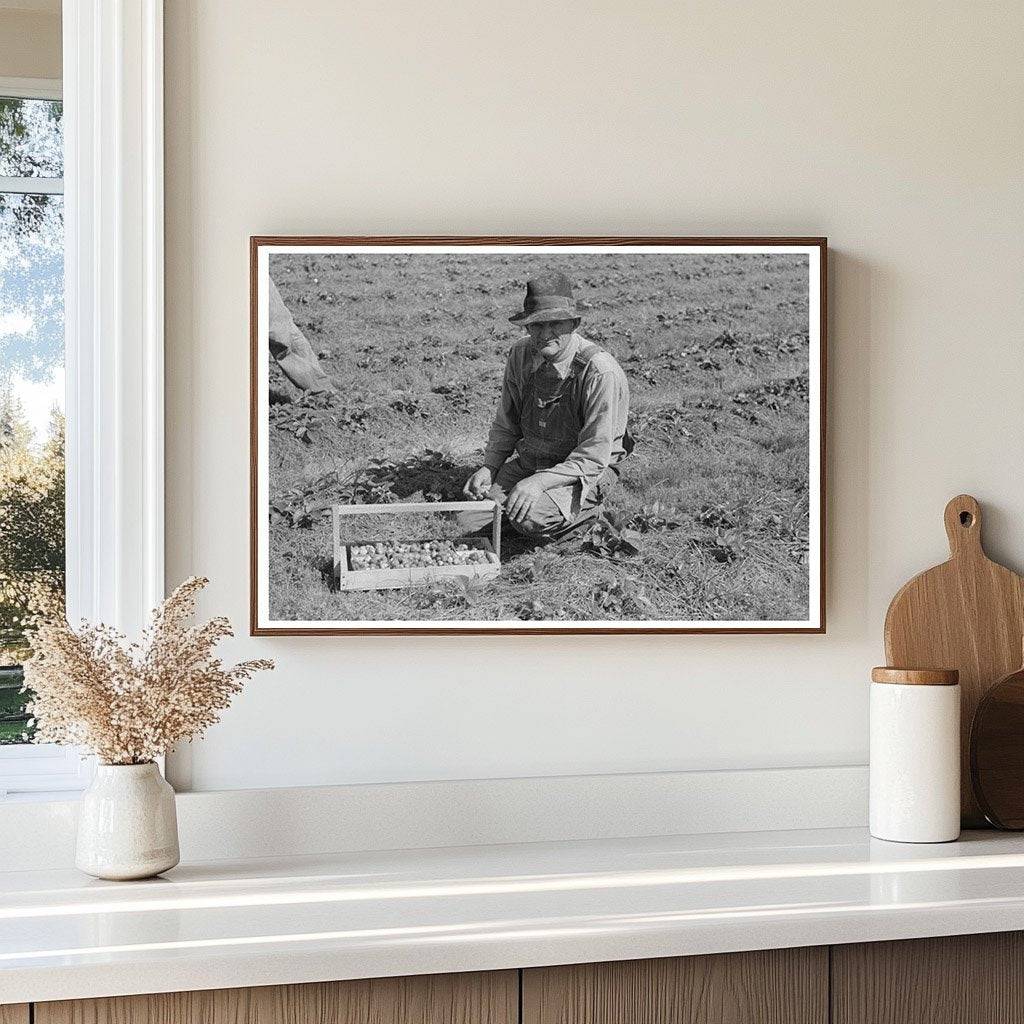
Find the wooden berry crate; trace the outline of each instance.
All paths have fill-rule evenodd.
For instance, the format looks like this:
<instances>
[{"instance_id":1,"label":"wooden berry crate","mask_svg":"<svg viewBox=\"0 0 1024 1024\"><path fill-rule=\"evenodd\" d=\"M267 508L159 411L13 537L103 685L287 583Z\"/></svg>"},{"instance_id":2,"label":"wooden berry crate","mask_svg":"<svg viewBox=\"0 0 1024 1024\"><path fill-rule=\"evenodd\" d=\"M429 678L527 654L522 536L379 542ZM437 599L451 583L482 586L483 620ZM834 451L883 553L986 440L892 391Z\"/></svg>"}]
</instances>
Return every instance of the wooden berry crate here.
<instances>
[{"instance_id":1,"label":"wooden berry crate","mask_svg":"<svg viewBox=\"0 0 1024 1024\"><path fill-rule=\"evenodd\" d=\"M472 501L336 505L332 506L333 522L333 554L334 574L340 590L369 590L401 588L445 578L468 577L493 577L500 574L501 534L501 506L491 500ZM494 559L484 563L457 565L418 566L394 568L350 569L350 544L341 543L341 524L344 517L374 514L398 514L487 511L493 514L492 540L480 537L456 538L452 543L464 543L494 555ZM367 540L357 543L369 544L375 541Z\"/></svg>"}]
</instances>

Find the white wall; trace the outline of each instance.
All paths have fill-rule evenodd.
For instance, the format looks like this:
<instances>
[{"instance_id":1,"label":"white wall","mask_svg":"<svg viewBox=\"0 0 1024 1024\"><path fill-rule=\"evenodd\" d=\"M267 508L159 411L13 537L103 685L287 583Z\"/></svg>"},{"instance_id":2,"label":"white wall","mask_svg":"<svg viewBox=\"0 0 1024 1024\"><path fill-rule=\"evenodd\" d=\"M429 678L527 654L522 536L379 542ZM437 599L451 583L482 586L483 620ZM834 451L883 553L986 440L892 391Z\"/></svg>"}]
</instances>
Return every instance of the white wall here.
<instances>
[{"instance_id":1,"label":"white wall","mask_svg":"<svg viewBox=\"0 0 1024 1024\"><path fill-rule=\"evenodd\" d=\"M229 653L277 658L278 672L254 683L192 756L196 789L562 773L861 763L866 759L866 680L881 658L881 627L887 600L908 575L946 556L941 510L950 495L969 490L985 503L989 552L1019 568L1024 564L1024 420L1019 387L1024 376L1024 65L1024 7L1017 3L915 2L548 2L267 0L167 0L168 583L198 571L214 579L205 610L227 612L243 632L247 617L247 237L254 233L827 234L833 248L831 274L828 635L803 637L238 639Z\"/></svg>"}]
</instances>

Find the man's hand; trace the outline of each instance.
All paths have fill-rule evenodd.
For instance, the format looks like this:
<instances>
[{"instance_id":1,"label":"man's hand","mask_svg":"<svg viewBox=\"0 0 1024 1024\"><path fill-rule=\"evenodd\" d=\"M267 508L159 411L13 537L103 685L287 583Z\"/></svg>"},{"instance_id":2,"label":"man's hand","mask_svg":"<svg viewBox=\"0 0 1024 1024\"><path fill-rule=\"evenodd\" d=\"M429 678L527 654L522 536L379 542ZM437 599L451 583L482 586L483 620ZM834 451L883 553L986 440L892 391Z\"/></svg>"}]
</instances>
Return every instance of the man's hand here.
<instances>
[{"instance_id":1,"label":"man's hand","mask_svg":"<svg viewBox=\"0 0 1024 1024\"><path fill-rule=\"evenodd\" d=\"M520 523L526 519L535 503L545 492L544 481L538 473L522 480L515 484L509 493L506 505L506 511L512 523Z\"/></svg>"},{"instance_id":2,"label":"man's hand","mask_svg":"<svg viewBox=\"0 0 1024 1024\"><path fill-rule=\"evenodd\" d=\"M493 483L492 471L487 467L480 467L467 481L462 491L465 495L473 499L480 499L485 498Z\"/></svg>"}]
</instances>

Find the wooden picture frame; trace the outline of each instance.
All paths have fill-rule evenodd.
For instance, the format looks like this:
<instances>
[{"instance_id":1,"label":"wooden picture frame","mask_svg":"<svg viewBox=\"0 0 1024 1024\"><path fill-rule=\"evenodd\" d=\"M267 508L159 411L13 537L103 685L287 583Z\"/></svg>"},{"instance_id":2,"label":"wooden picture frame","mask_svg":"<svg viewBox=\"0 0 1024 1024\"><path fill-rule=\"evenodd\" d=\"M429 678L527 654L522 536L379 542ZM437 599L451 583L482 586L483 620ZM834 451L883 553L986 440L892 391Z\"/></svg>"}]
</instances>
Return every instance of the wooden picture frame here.
<instances>
[{"instance_id":1,"label":"wooden picture frame","mask_svg":"<svg viewBox=\"0 0 1024 1024\"><path fill-rule=\"evenodd\" d=\"M823 634L826 628L826 521L827 239L808 237L405 236L253 236L250 242L250 633L255 636L292 636L492 634ZM542 256L557 264L560 256L654 256L674 257L763 256L766 271L775 255L807 256L806 334L807 362L807 458L806 545L801 555L807 562L807 615L801 619L711 620L618 620L576 619L560 621L447 619L386 620L336 619L323 621L275 617L270 610L270 508L267 461L270 444L268 382L275 361L269 356L268 312L269 270L271 255L297 255L350 257L444 255L474 256L478 254L515 257ZM500 298L504 320L522 300L524 279ZM322 508L328 538L325 560L330 565L331 503ZM727 325L720 337L731 337ZM441 495L446 501L463 495Z\"/></svg>"}]
</instances>

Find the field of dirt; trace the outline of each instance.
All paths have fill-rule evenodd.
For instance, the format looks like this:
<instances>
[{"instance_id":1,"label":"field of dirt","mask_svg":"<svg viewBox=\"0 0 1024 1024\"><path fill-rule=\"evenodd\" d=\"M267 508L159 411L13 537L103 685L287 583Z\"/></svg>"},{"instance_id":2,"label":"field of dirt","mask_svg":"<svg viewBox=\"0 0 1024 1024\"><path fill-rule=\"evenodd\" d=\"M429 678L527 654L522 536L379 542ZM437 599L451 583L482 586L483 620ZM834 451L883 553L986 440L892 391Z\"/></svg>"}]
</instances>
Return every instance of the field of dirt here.
<instances>
[{"instance_id":1,"label":"field of dirt","mask_svg":"<svg viewBox=\"0 0 1024 1024\"><path fill-rule=\"evenodd\" d=\"M279 620L772 620L808 618L808 305L806 256L782 254L643 255L273 254L269 268L284 300L337 387L337 396L301 396L270 361L270 617ZM509 541L498 581L470 585L453 581L397 590L337 592L331 578L331 503L460 500L463 482L479 464L510 345L524 333L507 319L521 305L525 280L552 267L569 273L583 320L579 331L614 354L627 374L631 391L630 427L638 443L606 505L608 520L584 536L547 548ZM441 516L363 516L361 536L427 539L455 534Z\"/></svg>"}]
</instances>

